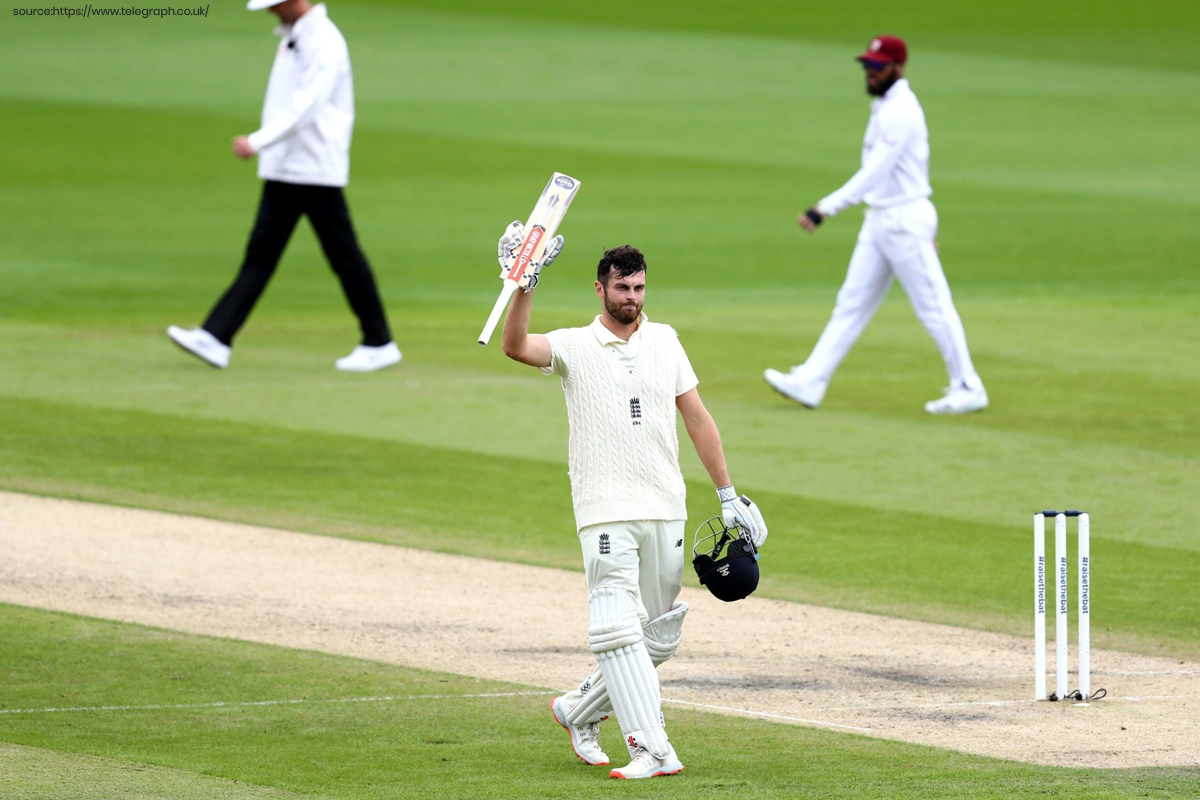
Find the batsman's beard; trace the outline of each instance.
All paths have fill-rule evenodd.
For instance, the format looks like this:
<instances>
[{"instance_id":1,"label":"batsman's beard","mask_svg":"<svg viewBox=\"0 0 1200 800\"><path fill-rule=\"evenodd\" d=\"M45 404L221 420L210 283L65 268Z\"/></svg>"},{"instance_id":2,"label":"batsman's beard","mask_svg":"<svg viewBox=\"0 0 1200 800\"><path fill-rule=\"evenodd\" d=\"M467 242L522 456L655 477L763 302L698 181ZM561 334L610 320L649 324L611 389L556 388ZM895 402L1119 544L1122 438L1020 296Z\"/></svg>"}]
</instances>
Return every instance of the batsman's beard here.
<instances>
[{"instance_id":1,"label":"batsman's beard","mask_svg":"<svg viewBox=\"0 0 1200 800\"><path fill-rule=\"evenodd\" d=\"M608 314L618 322L624 325L632 324L638 320L642 312L643 304L639 303L630 303L622 304L611 300L605 291L605 307Z\"/></svg>"}]
</instances>

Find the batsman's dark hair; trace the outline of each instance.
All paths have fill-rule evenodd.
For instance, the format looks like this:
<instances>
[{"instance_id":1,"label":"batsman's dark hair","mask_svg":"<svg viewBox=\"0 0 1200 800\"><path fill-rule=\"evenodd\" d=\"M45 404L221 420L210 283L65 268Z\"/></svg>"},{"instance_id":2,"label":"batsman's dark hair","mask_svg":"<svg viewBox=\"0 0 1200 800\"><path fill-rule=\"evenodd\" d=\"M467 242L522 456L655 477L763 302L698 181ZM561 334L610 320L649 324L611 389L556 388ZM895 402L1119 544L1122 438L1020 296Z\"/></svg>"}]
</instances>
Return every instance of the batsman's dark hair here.
<instances>
[{"instance_id":1,"label":"batsman's dark hair","mask_svg":"<svg viewBox=\"0 0 1200 800\"><path fill-rule=\"evenodd\" d=\"M646 272L647 266L643 254L636 248L630 245L626 245L606 250L597 267L597 280L606 285L611 271L615 271L619 277L627 277L639 272Z\"/></svg>"}]
</instances>

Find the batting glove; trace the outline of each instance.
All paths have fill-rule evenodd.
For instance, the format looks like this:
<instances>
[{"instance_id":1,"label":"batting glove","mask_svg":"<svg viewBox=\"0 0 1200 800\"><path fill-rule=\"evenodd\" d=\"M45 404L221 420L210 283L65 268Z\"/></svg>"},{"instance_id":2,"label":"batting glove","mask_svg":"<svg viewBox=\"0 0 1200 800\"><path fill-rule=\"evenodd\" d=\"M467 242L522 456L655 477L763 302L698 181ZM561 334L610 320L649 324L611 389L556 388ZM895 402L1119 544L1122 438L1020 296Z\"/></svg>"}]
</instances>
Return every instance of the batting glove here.
<instances>
[{"instance_id":1,"label":"batting glove","mask_svg":"<svg viewBox=\"0 0 1200 800\"><path fill-rule=\"evenodd\" d=\"M516 220L508 225L498 242L498 260L502 270L501 279L505 278L513 265L518 251L524 238L524 227L520 220Z\"/></svg>"},{"instance_id":2,"label":"batting glove","mask_svg":"<svg viewBox=\"0 0 1200 800\"><path fill-rule=\"evenodd\" d=\"M523 287L525 292L531 291L538 285L540 272L543 267L548 266L555 260L563 248L564 240L561 235L557 235L549 241L540 261L532 262L526 269L519 284Z\"/></svg>"},{"instance_id":3,"label":"batting glove","mask_svg":"<svg viewBox=\"0 0 1200 800\"><path fill-rule=\"evenodd\" d=\"M539 269L542 267L549 266L557 257L560 253L565 243L563 235L557 235L550 240L538 265Z\"/></svg>"},{"instance_id":4,"label":"batting glove","mask_svg":"<svg viewBox=\"0 0 1200 800\"><path fill-rule=\"evenodd\" d=\"M723 520L726 526L739 526L747 531L753 544L757 548L762 546L768 535L768 530L762 514L756 504L744 495L738 495L732 484L717 489L718 498L721 502Z\"/></svg>"}]
</instances>

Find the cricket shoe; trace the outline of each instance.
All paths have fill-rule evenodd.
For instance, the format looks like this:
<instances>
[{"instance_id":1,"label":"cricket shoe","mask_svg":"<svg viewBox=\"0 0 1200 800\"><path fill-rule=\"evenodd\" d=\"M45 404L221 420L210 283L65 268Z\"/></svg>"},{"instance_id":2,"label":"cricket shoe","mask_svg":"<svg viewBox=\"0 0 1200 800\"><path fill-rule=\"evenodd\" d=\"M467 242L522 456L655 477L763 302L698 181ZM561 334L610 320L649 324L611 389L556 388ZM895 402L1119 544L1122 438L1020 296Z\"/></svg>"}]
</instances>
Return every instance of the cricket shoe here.
<instances>
[{"instance_id":1,"label":"cricket shoe","mask_svg":"<svg viewBox=\"0 0 1200 800\"><path fill-rule=\"evenodd\" d=\"M590 765L597 766L609 765L610 761L598 744L599 722L578 726L567 722L567 709L564 697L560 696L552 701L551 709L555 719L569 734L574 752L581 760Z\"/></svg>"},{"instance_id":2,"label":"cricket shoe","mask_svg":"<svg viewBox=\"0 0 1200 800\"><path fill-rule=\"evenodd\" d=\"M634 752L629 765L620 769L615 769L610 772L610 778L627 779L635 779L650 778L660 776L673 775L683 771L684 767L679 760L673 747L668 745L669 749L666 758L658 758L643 747L637 747Z\"/></svg>"},{"instance_id":3,"label":"cricket shoe","mask_svg":"<svg viewBox=\"0 0 1200 800\"><path fill-rule=\"evenodd\" d=\"M790 373L783 373L774 369L768 369L764 371L764 378L769 385L783 396L809 408L814 409L818 408L824 397L826 386L818 382L807 380L801 371L800 367L793 367Z\"/></svg>"},{"instance_id":4,"label":"cricket shoe","mask_svg":"<svg viewBox=\"0 0 1200 800\"><path fill-rule=\"evenodd\" d=\"M167 334L178 346L215 367L223 369L228 367L231 353L231 347L221 342L209 332L201 327L189 330L172 325L167 328Z\"/></svg>"},{"instance_id":5,"label":"cricket shoe","mask_svg":"<svg viewBox=\"0 0 1200 800\"><path fill-rule=\"evenodd\" d=\"M947 388L943 397L926 403L924 408L927 413L938 415L958 415L980 411L988 407L989 401L985 389L981 386L973 389L963 385L952 389Z\"/></svg>"},{"instance_id":6,"label":"cricket shoe","mask_svg":"<svg viewBox=\"0 0 1200 800\"><path fill-rule=\"evenodd\" d=\"M400 362L403 355L394 341L382 346L371 346L359 345L347 356L336 361L336 368L341 371L356 372L369 372L376 371Z\"/></svg>"}]
</instances>

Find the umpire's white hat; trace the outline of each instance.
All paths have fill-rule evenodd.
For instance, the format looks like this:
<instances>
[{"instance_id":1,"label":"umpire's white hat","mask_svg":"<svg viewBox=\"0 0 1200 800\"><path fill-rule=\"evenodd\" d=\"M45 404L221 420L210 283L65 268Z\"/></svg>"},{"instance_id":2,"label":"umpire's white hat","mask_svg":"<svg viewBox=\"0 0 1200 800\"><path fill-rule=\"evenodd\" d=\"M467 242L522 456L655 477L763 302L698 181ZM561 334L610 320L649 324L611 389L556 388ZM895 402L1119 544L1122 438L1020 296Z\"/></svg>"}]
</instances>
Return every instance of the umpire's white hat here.
<instances>
[{"instance_id":1,"label":"umpire's white hat","mask_svg":"<svg viewBox=\"0 0 1200 800\"><path fill-rule=\"evenodd\" d=\"M247 10L255 11L265 9L285 1L286 0L248 0L247 5Z\"/></svg>"}]
</instances>

